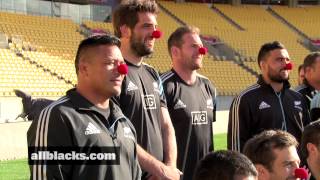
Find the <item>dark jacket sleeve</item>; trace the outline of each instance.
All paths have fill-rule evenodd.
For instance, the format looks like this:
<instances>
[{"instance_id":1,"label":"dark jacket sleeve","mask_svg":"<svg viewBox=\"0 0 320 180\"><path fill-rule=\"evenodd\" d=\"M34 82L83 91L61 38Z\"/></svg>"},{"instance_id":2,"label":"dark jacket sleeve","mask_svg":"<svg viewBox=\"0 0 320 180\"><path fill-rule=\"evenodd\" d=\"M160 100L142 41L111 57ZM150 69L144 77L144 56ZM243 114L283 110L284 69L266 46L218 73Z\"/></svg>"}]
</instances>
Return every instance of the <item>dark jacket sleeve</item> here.
<instances>
[{"instance_id":1,"label":"dark jacket sleeve","mask_svg":"<svg viewBox=\"0 0 320 180\"><path fill-rule=\"evenodd\" d=\"M68 120L59 109L53 106L49 105L48 107L41 111L38 118L34 121L32 123L28 131L27 135L29 150L29 154L32 147L35 152L42 148L48 150L52 147L72 146L71 133L69 127L69 122ZM50 180L53 179L71 179L72 173L70 165L63 165L59 164L53 165L48 165L47 162L41 161L30 166L31 172L30 179L39 179L37 180L46 179Z\"/></svg>"},{"instance_id":2,"label":"dark jacket sleeve","mask_svg":"<svg viewBox=\"0 0 320 180\"><path fill-rule=\"evenodd\" d=\"M141 178L142 172L138 161L137 148L137 141L135 141L134 159L133 168L133 178L131 179L136 180L141 180ZM129 126L134 134L135 139L137 139L136 131L132 123L128 120L127 122Z\"/></svg>"},{"instance_id":3,"label":"dark jacket sleeve","mask_svg":"<svg viewBox=\"0 0 320 180\"><path fill-rule=\"evenodd\" d=\"M312 109L311 110L311 117L312 121L315 121L320 119L320 108L314 108Z\"/></svg>"},{"instance_id":4,"label":"dark jacket sleeve","mask_svg":"<svg viewBox=\"0 0 320 180\"><path fill-rule=\"evenodd\" d=\"M212 122L210 122L210 125L212 130L211 133L212 131L211 137L212 137L210 142L209 151L214 151L214 145L213 132L214 134L213 129L213 122L217 121L216 120L217 103L217 95L216 88L211 84L213 83L209 82L209 86L212 96L213 109L212 112L213 110L213 115Z\"/></svg>"},{"instance_id":5,"label":"dark jacket sleeve","mask_svg":"<svg viewBox=\"0 0 320 180\"><path fill-rule=\"evenodd\" d=\"M238 151L238 152L242 152L243 148L244 145L249 138L251 138L250 127L251 122L252 124L252 117L250 113L250 107L248 102L240 96L234 99L231 105L229 113L228 131L227 136L227 145L229 150Z\"/></svg>"},{"instance_id":6,"label":"dark jacket sleeve","mask_svg":"<svg viewBox=\"0 0 320 180\"><path fill-rule=\"evenodd\" d=\"M33 99L29 100L31 101L31 106L29 108L28 112L25 112L28 114L28 118L30 121L35 120L36 117L39 117L41 111L46 107L53 102L53 100L41 98L36 98L38 99ZM26 105L24 104L23 104L24 106Z\"/></svg>"},{"instance_id":7,"label":"dark jacket sleeve","mask_svg":"<svg viewBox=\"0 0 320 180\"><path fill-rule=\"evenodd\" d=\"M311 123L311 118L309 106L308 107L307 101L303 101L304 104L303 109L303 115L302 119L303 123L303 127L304 127Z\"/></svg>"}]
</instances>

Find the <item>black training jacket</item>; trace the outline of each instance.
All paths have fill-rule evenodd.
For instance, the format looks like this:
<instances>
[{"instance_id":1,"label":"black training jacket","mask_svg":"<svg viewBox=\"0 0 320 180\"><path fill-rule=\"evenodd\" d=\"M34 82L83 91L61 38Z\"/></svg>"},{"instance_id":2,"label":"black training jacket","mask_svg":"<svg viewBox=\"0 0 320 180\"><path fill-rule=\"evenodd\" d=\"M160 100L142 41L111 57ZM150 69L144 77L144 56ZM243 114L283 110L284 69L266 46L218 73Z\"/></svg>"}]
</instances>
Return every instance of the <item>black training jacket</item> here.
<instances>
[{"instance_id":1,"label":"black training jacket","mask_svg":"<svg viewBox=\"0 0 320 180\"><path fill-rule=\"evenodd\" d=\"M307 105L302 95L295 91L290 89L290 85L288 81L284 82L284 88L280 93L276 93L270 85L266 84L261 75L256 83L243 91L233 100L229 113L228 134L227 142L228 140L228 149L241 152L246 141L264 130L273 129L278 129L286 131L295 136L298 141L300 140L304 126L310 123L310 117Z\"/></svg>"},{"instance_id":2,"label":"black training jacket","mask_svg":"<svg viewBox=\"0 0 320 180\"><path fill-rule=\"evenodd\" d=\"M310 110L310 105L311 101L313 98L318 92L317 90L310 85L306 79L305 79L303 84L299 85L295 90L303 95L304 95L305 100L306 100L309 110Z\"/></svg>"},{"instance_id":3,"label":"black training jacket","mask_svg":"<svg viewBox=\"0 0 320 180\"><path fill-rule=\"evenodd\" d=\"M119 147L120 160L120 164L111 165L101 164L103 165L78 164L70 164L66 165L62 164L52 165L48 165L47 162L30 165L31 173L30 179L34 179L38 180L45 179L51 180L55 179L74 180L103 180L107 179L118 180L138 180L141 176L141 172L137 158L135 132L134 128L130 121L125 117L119 107L111 101L109 103L109 113L96 107L86 99L74 90L69 90L67 95L52 103L42 110L38 118L33 121L27 133L28 146L37 148L64 147L111 147L109 148ZM87 152L91 152L89 148Z\"/></svg>"}]
</instances>

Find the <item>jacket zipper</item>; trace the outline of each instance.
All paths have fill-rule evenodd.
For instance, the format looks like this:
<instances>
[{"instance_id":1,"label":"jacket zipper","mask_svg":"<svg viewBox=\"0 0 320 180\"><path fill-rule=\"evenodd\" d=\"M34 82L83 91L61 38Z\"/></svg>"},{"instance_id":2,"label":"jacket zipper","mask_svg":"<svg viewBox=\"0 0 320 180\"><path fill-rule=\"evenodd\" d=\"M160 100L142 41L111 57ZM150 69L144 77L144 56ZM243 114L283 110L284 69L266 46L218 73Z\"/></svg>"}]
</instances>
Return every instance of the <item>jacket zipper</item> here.
<instances>
[{"instance_id":1,"label":"jacket zipper","mask_svg":"<svg viewBox=\"0 0 320 180\"><path fill-rule=\"evenodd\" d=\"M282 120L282 125L281 130L287 131L287 128L285 116L282 103L281 98L281 93L280 91L279 95L275 92L276 95L279 101L281 109L283 121Z\"/></svg>"}]
</instances>

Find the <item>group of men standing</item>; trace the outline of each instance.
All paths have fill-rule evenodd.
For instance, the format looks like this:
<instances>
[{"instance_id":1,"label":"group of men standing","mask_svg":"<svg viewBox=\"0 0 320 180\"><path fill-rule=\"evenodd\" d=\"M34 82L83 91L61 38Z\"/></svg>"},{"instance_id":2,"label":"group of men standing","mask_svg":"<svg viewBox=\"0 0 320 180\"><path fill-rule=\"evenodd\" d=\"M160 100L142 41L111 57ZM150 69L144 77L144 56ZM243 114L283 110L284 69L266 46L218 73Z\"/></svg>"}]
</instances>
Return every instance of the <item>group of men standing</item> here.
<instances>
[{"instance_id":1,"label":"group of men standing","mask_svg":"<svg viewBox=\"0 0 320 180\"><path fill-rule=\"evenodd\" d=\"M114 36L110 35L101 35L90 37L80 43L75 60L75 64L78 81L76 88L68 91L66 95L57 101L41 100L51 104L36 115L28 132L28 147L39 148L57 146L65 147L70 146L82 147L89 146L115 147L119 148L120 162L115 165L89 165L85 163L73 165L56 164L51 166L44 161L31 166L31 178L40 179L174 179L191 180L197 163L207 154L214 150L212 124L216 119L216 91L209 79L197 73L202 66L202 62L205 50L201 41L198 28L186 26L177 28L170 36L168 40L168 49L172 63L172 69L160 76L154 68L144 63L145 57L152 53L156 39L153 34L157 29L157 19L158 7L154 1L129 1L118 6L113 15ZM288 132L300 141L305 126L311 122L309 112L309 103L305 97L310 97L315 89L319 90L319 85L313 85L313 81L306 80L313 89L308 89L306 94L302 94L290 89L288 64L291 60L285 46L278 42L263 44L258 55L258 62L261 72L257 83L239 94L232 103L230 110L228 130L228 149L243 152L244 144L251 138L265 130L278 129ZM124 72L118 68L125 64L129 72ZM311 72L310 78L316 76L305 65L305 72ZM38 100L29 98L30 104L34 104ZM318 71L320 71L320 60L317 60ZM296 141L289 145L296 146Z\"/></svg>"},{"instance_id":2,"label":"group of men standing","mask_svg":"<svg viewBox=\"0 0 320 180\"><path fill-rule=\"evenodd\" d=\"M39 179L107 179L141 179L164 179L191 179L197 162L213 149L213 143L212 124L215 120L216 107L215 103L216 91L210 81L205 77L198 74L197 70L202 67L202 60L206 51L199 36L199 29L192 27L180 27L169 36L168 48L173 64L172 69L160 76L154 68L144 63L144 57L152 53L156 38L152 35L157 29L157 19L158 7L154 1L129 1L118 6L113 15L113 24L116 37L109 35L101 35L90 37L82 41L78 49L75 63L78 80L76 88L68 91L66 96L52 103L36 115L28 132L28 143L29 147L41 148L55 146L104 146L119 147L120 162L116 165L89 165L85 163L73 165L50 165L42 161L31 166L31 177ZM118 69L123 64L127 65L128 73L124 74ZM28 98L31 104L36 104L37 99ZM50 104L50 100L41 99L42 102Z\"/></svg>"}]
</instances>

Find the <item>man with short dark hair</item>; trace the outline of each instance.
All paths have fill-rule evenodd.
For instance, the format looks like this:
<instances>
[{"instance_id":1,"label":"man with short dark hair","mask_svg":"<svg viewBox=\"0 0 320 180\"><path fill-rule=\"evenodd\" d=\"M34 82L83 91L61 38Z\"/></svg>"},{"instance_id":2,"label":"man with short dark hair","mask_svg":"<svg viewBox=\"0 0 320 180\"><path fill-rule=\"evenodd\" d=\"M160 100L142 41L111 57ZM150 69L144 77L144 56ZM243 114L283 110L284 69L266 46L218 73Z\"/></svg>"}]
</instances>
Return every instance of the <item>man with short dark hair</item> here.
<instances>
[{"instance_id":1,"label":"man with short dark hair","mask_svg":"<svg viewBox=\"0 0 320 180\"><path fill-rule=\"evenodd\" d=\"M242 152L243 147L246 141L262 131L270 129L278 129L286 131L292 134L298 139L300 139L304 126L310 123L310 117L307 105L302 95L290 89L289 78L290 67L291 67L289 54L284 45L276 41L275 42L265 43L260 49L258 56L258 63L261 70L261 74L256 84L253 85L243 91L234 99L230 108L228 130L228 149L234 150Z\"/></svg>"},{"instance_id":2,"label":"man with short dark hair","mask_svg":"<svg viewBox=\"0 0 320 180\"><path fill-rule=\"evenodd\" d=\"M290 134L284 131L278 130L268 130L260 133L247 141L244 147L243 152L254 164L258 172L258 180L288 180L292 179L296 180L294 172L296 168L298 168L300 163L300 159L296 150L298 143L296 139Z\"/></svg>"},{"instance_id":3,"label":"man with short dark hair","mask_svg":"<svg viewBox=\"0 0 320 180\"><path fill-rule=\"evenodd\" d=\"M301 143L301 147L303 158L306 162L311 172L313 177L317 180L320 180L320 119L318 120L313 122L306 126L303 133Z\"/></svg>"},{"instance_id":4,"label":"man with short dark hair","mask_svg":"<svg viewBox=\"0 0 320 180\"><path fill-rule=\"evenodd\" d=\"M193 180L257 180L258 173L255 167L251 161L247 157L242 154L238 152L232 151L221 150L207 154L198 164L194 176Z\"/></svg>"},{"instance_id":5,"label":"man with short dark hair","mask_svg":"<svg viewBox=\"0 0 320 180\"><path fill-rule=\"evenodd\" d=\"M121 90L121 86L124 75L118 72L118 67L125 63L120 51L120 41L117 37L111 36L95 36L84 40L80 43L75 61L76 70L78 83L76 88L69 90L65 96L47 106L32 123L27 133L28 145L30 154L55 148L58 155L56 161L52 161L49 159L41 159L30 165L31 173L31 179L46 179L50 180L57 179L84 180L93 179L100 180L111 179L128 180L133 179L137 180L141 179L141 171L137 160L136 143L136 135L135 130L129 119L125 117L119 107L109 99L113 96L119 95ZM93 161L95 158L102 157L95 153L110 153L107 149L115 150L117 158L120 162L113 164L106 164L106 159ZM70 161L63 161L71 158L70 154L75 154ZM29 162L35 159L29 158ZM50 153L57 153L51 150Z\"/></svg>"},{"instance_id":6,"label":"man with short dark hair","mask_svg":"<svg viewBox=\"0 0 320 180\"><path fill-rule=\"evenodd\" d=\"M201 68L204 55L206 50L203 45L199 36L199 29L195 27L184 26L176 29L170 36L168 40L168 47L172 62L172 69L160 76L163 82L164 90L166 96L168 109L174 126L176 135L178 150L177 166L183 173L181 180L191 180L197 162L201 160L205 155L214 149L213 144L213 139L212 124L215 120L216 104L216 92L214 87L208 78L197 73L197 70Z\"/></svg>"},{"instance_id":7,"label":"man with short dark hair","mask_svg":"<svg viewBox=\"0 0 320 180\"><path fill-rule=\"evenodd\" d=\"M303 84L297 87L296 90L302 94L303 94L306 100L308 107L310 107L310 103L312 98L319 92L320 92L320 52L313 52L311 53L305 57L303 65L304 69L304 79Z\"/></svg>"}]
</instances>

